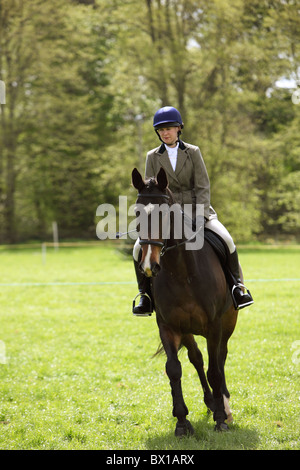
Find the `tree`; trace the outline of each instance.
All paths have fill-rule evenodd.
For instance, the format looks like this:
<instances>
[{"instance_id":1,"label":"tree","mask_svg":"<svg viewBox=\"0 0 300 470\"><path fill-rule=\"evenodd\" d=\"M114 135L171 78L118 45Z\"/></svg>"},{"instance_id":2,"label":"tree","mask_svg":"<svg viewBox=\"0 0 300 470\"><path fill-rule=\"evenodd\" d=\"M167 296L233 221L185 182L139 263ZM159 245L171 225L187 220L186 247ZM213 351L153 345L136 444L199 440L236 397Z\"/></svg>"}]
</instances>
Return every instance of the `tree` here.
<instances>
[{"instance_id":1,"label":"tree","mask_svg":"<svg viewBox=\"0 0 300 470\"><path fill-rule=\"evenodd\" d=\"M284 233L296 236L298 199L295 188L299 170L298 136L299 108L290 101L291 90L284 91L277 86L280 77L299 79L299 19L297 3L291 0L253 0L214 0L210 2L191 0L58 0L48 1L0 0L0 79L7 83L6 105L1 105L0 156L0 240L7 241L33 237L46 239L53 220L58 222L61 236L95 236L95 208L103 202L118 205L118 195L126 194L134 201L134 193L130 188L130 175L133 167L138 166L143 172L146 150L158 145L152 125L153 114L161 105L174 105L180 109L185 123L183 139L200 146L211 180L212 203L237 242L248 240L255 236Z\"/></svg>"},{"instance_id":2,"label":"tree","mask_svg":"<svg viewBox=\"0 0 300 470\"><path fill-rule=\"evenodd\" d=\"M13 6L6 4L6 11L2 10L2 23L6 21L8 34L6 38L2 37L1 71L3 79L8 82L7 105L2 106L2 129L4 169L4 208L2 212L5 220L6 231L2 235L6 241L14 241L19 237L37 236L41 238L47 236L52 220L58 221L61 236L82 236L94 231L94 215L101 183L99 183L99 152L108 142L113 129L112 119L108 118L113 97L106 91L108 80L102 69L108 50L109 35L102 20L102 9L95 11L89 6L72 5L69 1L40 2L36 0L29 5L25 2L16 2ZM10 82L14 69L8 69L7 64L15 64L17 78ZM16 56L18 50L21 57L20 62Z\"/></svg>"},{"instance_id":3,"label":"tree","mask_svg":"<svg viewBox=\"0 0 300 470\"><path fill-rule=\"evenodd\" d=\"M31 15L37 7L37 1L30 5L22 0L11 2L7 0L1 0L0 7L0 78L6 83L6 104L1 106L0 122L1 126L1 181L0 185L2 213L2 224L4 228L2 236L9 242L16 241L15 200L16 185L19 161L18 144L23 124L26 114L28 101L26 92L29 81L30 68L37 56L37 52L34 32L30 21Z\"/></svg>"}]
</instances>

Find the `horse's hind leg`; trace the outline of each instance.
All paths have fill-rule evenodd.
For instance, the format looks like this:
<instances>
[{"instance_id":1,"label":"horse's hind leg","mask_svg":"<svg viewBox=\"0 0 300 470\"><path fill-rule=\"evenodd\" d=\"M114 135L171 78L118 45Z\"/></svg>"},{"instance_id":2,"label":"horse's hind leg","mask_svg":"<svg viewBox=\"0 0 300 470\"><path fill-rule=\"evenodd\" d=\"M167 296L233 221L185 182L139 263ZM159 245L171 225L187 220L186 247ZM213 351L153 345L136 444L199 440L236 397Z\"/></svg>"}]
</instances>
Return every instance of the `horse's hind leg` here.
<instances>
[{"instance_id":1,"label":"horse's hind leg","mask_svg":"<svg viewBox=\"0 0 300 470\"><path fill-rule=\"evenodd\" d=\"M225 376L225 363L227 355L227 343L228 339L223 337L221 343L220 347L219 362L222 375L222 389L225 411L227 416L226 423L228 424L232 422L233 421L232 412L230 408L229 403L230 394L227 388Z\"/></svg>"},{"instance_id":2,"label":"horse's hind leg","mask_svg":"<svg viewBox=\"0 0 300 470\"><path fill-rule=\"evenodd\" d=\"M169 378L173 402L173 416L177 418L177 422L175 432L175 436L180 437L194 433L193 427L186 418L188 414L188 409L184 401L182 391L181 382L182 370L180 361L178 359L178 350L181 338L177 335L169 328L166 326L159 326L161 340L167 355L166 372Z\"/></svg>"},{"instance_id":3,"label":"horse's hind leg","mask_svg":"<svg viewBox=\"0 0 300 470\"><path fill-rule=\"evenodd\" d=\"M235 328L238 316L238 312L232 308L223 315L222 320L222 336L221 340L219 358L219 362L223 379L222 386L222 390L226 415L227 413L227 418L226 422L229 423L233 421L232 413L229 404L229 400L230 396L229 392L227 388L225 376L225 364L227 356L228 346L227 348L229 338L230 338Z\"/></svg>"},{"instance_id":4,"label":"horse's hind leg","mask_svg":"<svg viewBox=\"0 0 300 470\"><path fill-rule=\"evenodd\" d=\"M219 353L222 331L221 322L217 318L211 326L207 341L207 345L209 362L207 374L209 383L213 390L214 408L214 414L213 416L216 423L215 430L222 431L229 429L225 421L227 419L227 415L225 411L223 395L224 374L222 372L222 364Z\"/></svg>"},{"instance_id":5,"label":"horse's hind leg","mask_svg":"<svg viewBox=\"0 0 300 470\"><path fill-rule=\"evenodd\" d=\"M204 394L204 402L209 410L214 411L214 399L207 381L206 376L204 370L204 363L202 354L198 347L193 335L184 335L182 339L182 344L187 348L188 352L188 356L190 361L194 366L198 374L202 387Z\"/></svg>"}]
</instances>

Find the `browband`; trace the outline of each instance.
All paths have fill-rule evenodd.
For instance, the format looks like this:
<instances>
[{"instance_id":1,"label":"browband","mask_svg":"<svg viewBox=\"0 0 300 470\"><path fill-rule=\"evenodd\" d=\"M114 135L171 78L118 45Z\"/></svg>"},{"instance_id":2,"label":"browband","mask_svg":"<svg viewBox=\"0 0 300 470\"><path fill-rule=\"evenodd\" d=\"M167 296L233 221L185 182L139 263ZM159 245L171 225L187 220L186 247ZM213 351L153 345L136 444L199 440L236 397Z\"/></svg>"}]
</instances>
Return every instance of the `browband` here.
<instances>
[{"instance_id":1,"label":"browband","mask_svg":"<svg viewBox=\"0 0 300 470\"><path fill-rule=\"evenodd\" d=\"M147 198L158 197L163 198L170 199L170 196L169 195L159 194L140 194L140 193L136 196L141 197L149 197Z\"/></svg>"}]
</instances>

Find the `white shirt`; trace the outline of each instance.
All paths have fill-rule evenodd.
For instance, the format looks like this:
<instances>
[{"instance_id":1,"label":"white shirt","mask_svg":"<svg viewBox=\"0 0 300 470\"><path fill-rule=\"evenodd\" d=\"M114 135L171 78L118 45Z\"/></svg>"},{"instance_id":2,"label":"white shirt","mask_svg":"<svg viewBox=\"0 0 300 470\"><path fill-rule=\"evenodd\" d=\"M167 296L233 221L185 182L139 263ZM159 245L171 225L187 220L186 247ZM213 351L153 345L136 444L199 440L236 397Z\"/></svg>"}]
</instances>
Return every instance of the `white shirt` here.
<instances>
[{"instance_id":1,"label":"white shirt","mask_svg":"<svg viewBox=\"0 0 300 470\"><path fill-rule=\"evenodd\" d=\"M170 161L171 164L174 171L175 172L177 162L177 158L178 150L179 143L177 143L176 147L170 147L166 145L165 146L165 147L167 150Z\"/></svg>"}]
</instances>

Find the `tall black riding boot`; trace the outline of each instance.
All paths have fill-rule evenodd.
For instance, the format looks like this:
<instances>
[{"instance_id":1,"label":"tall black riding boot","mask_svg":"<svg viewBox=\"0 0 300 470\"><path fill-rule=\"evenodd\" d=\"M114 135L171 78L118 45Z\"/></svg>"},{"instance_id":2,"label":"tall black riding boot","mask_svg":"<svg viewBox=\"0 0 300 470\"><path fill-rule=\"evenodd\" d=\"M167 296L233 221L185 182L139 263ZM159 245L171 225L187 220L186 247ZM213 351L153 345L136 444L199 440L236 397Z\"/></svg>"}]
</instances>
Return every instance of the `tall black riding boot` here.
<instances>
[{"instance_id":1,"label":"tall black riding boot","mask_svg":"<svg viewBox=\"0 0 300 470\"><path fill-rule=\"evenodd\" d=\"M139 292L133 301L133 309L132 311L134 315L139 316L150 316L153 311L153 305L151 290L150 282L150 278L146 277L139 269L139 263L134 260L134 265L138 284ZM135 299L140 295L140 300L139 304L135 307Z\"/></svg>"},{"instance_id":2,"label":"tall black riding boot","mask_svg":"<svg viewBox=\"0 0 300 470\"><path fill-rule=\"evenodd\" d=\"M235 308L240 309L253 304L254 301L249 290L244 286L240 278L239 266L238 255L236 250L231 254L229 254L228 259L228 267L230 271L232 279L231 287L232 289L232 296Z\"/></svg>"}]
</instances>

